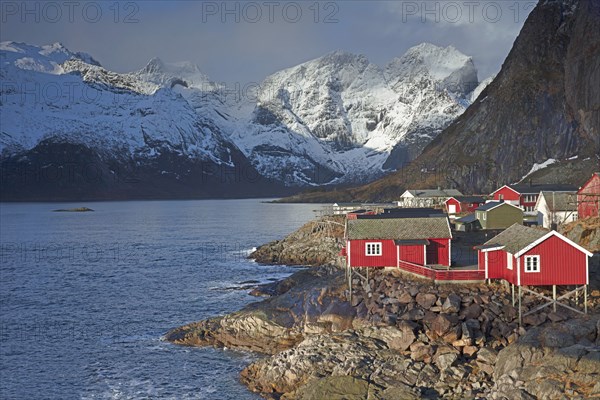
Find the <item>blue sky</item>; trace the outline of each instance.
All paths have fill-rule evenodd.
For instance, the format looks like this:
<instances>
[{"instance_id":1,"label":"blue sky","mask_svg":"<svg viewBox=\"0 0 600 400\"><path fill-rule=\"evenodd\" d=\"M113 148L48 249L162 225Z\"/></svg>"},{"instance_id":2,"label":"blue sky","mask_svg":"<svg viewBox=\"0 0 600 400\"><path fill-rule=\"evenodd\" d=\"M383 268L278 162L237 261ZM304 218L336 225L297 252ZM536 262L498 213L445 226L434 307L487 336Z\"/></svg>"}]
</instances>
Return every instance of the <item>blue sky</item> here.
<instances>
[{"instance_id":1,"label":"blue sky","mask_svg":"<svg viewBox=\"0 0 600 400\"><path fill-rule=\"evenodd\" d=\"M214 81L244 84L261 81L269 74L336 50L342 50L366 55L371 62L382 65L401 55L410 47L426 41L443 46L451 45L474 58L481 80L498 72L535 1L357 1L308 1L102 1L44 2L3 1L1 5L0 40L22 41L37 44L61 42L71 50L88 52L109 69L124 72L141 68L154 56L167 62L192 61L198 65Z\"/></svg>"}]
</instances>

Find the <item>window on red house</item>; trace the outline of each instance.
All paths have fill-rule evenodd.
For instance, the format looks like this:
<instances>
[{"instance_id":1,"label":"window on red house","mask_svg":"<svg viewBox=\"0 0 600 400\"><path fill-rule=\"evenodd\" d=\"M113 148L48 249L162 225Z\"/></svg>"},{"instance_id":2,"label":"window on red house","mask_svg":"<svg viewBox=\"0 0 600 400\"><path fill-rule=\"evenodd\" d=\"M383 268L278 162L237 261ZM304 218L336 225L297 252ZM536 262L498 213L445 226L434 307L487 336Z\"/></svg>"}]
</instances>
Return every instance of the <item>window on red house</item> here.
<instances>
[{"instance_id":1,"label":"window on red house","mask_svg":"<svg viewBox=\"0 0 600 400\"><path fill-rule=\"evenodd\" d=\"M381 243L366 243L365 254L368 256L381 256L382 254L382 247Z\"/></svg>"}]
</instances>

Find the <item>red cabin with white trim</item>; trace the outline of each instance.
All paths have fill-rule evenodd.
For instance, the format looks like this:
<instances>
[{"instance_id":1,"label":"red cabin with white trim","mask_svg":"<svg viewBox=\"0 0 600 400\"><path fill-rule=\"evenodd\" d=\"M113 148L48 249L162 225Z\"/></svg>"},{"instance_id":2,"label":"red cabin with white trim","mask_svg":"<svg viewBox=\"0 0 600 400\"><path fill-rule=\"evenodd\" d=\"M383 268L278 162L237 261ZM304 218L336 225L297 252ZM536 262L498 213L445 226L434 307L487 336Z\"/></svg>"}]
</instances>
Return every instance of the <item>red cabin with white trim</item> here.
<instances>
[{"instance_id":1,"label":"red cabin with white trim","mask_svg":"<svg viewBox=\"0 0 600 400\"><path fill-rule=\"evenodd\" d=\"M589 259L592 253L555 231L527 227L515 224L478 248L480 269L484 269L486 279L503 279L517 286L583 285L587 285L589 281Z\"/></svg>"},{"instance_id":2,"label":"red cabin with white trim","mask_svg":"<svg viewBox=\"0 0 600 400\"><path fill-rule=\"evenodd\" d=\"M421 266L432 265L451 266L451 242L452 236L448 219L444 217L423 218L392 218L370 219L347 219L346 246L343 252L347 259L347 266L352 268L375 267L398 267L404 262Z\"/></svg>"},{"instance_id":3,"label":"red cabin with white trim","mask_svg":"<svg viewBox=\"0 0 600 400\"><path fill-rule=\"evenodd\" d=\"M485 204L485 200L483 197L473 196L455 196L457 197L452 197L445 201L446 211L451 216L461 213L473 212L479 207L483 204Z\"/></svg>"},{"instance_id":4,"label":"red cabin with white trim","mask_svg":"<svg viewBox=\"0 0 600 400\"><path fill-rule=\"evenodd\" d=\"M540 192L544 191L551 192L572 192L578 190L574 186L566 184L532 184L531 182L527 184L523 184L505 185L495 191L491 195L495 201L503 201L510 204L521 207L524 211L529 212L534 211Z\"/></svg>"}]
</instances>

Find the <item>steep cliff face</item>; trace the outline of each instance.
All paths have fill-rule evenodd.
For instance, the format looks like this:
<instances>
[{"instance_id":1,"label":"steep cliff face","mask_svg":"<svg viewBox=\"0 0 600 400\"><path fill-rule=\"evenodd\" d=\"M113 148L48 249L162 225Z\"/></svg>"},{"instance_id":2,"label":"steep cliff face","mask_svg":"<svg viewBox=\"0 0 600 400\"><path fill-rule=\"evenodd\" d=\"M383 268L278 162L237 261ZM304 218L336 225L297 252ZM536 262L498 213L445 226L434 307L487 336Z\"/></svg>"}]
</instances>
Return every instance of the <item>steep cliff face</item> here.
<instances>
[{"instance_id":1,"label":"steep cliff face","mask_svg":"<svg viewBox=\"0 0 600 400\"><path fill-rule=\"evenodd\" d=\"M576 156L582 160L598 153L600 148L600 2L572 0L548 1L540 3L531 13L497 77L480 95L471 107L428 146L415 163L438 173L440 183L454 185L467 191L489 191L499 184L519 181L536 164L550 159L563 160Z\"/></svg>"}]
</instances>

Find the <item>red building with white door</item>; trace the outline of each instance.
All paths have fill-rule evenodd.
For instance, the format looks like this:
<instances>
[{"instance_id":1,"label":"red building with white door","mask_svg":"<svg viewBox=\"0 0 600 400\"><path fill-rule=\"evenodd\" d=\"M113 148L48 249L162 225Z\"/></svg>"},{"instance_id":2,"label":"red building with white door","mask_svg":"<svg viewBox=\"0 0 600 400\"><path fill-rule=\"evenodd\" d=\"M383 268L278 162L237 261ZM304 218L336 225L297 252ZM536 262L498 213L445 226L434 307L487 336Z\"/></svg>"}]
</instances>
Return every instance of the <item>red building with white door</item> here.
<instances>
[{"instance_id":1,"label":"red building with white door","mask_svg":"<svg viewBox=\"0 0 600 400\"><path fill-rule=\"evenodd\" d=\"M343 252L347 259L347 267L352 268L379 267L398 267L404 262L420 266L432 265L451 266L451 243L452 235L448 219L444 216L429 218L378 218L352 219L347 220L347 231L346 246Z\"/></svg>"},{"instance_id":2,"label":"red building with white door","mask_svg":"<svg viewBox=\"0 0 600 400\"><path fill-rule=\"evenodd\" d=\"M456 214L473 212L479 207L485 203L485 199L483 197L475 196L455 196L457 197L452 197L445 201L445 204L447 212L451 216Z\"/></svg>"},{"instance_id":3,"label":"red building with white door","mask_svg":"<svg viewBox=\"0 0 600 400\"><path fill-rule=\"evenodd\" d=\"M593 174L591 178L581 187L577 193L578 217L580 219L591 217L599 217L600 201L600 173L597 172Z\"/></svg>"},{"instance_id":4,"label":"red building with white door","mask_svg":"<svg viewBox=\"0 0 600 400\"><path fill-rule=\"evenodd\" d=\"M484 244L478 247L478 256L479 268L485 270L485 279L502 279L518 286L582 285L587 285L589 281L589 258L593 254L556 231L527 227L515 224Z\"/></svg>"}]
</instances>

